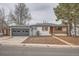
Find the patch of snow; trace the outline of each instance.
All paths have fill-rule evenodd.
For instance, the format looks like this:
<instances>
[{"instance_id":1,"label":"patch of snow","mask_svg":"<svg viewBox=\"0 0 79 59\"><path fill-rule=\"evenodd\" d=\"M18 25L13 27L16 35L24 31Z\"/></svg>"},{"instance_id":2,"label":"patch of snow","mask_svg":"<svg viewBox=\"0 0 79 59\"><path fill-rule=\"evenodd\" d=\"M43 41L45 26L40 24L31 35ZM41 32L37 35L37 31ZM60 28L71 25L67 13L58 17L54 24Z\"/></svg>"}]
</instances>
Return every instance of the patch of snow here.
<instances>
[{"instance_id":1,"label":"patch of snow","mask_svg":"<svg viewBox=\"0 0 79 59\"><path fill-rule=\"evenodd\" d=\"M14 23L10 24L8 25L10 26L16 26L16 24Z\"/></svg>"},{"instance_id":2,"label":"patch of snow","mask_svg":"<svg viewBox=\"0 0 79 59\"><path fill-rule=\"evenodd\" d=\"M73 29L75 29L73 24L73 27L71 31L71 34L74 35L75 35L75 30ZM79 36L79 28L77 26L76 29L76 35Z\"/></svg>"}]
</instances>

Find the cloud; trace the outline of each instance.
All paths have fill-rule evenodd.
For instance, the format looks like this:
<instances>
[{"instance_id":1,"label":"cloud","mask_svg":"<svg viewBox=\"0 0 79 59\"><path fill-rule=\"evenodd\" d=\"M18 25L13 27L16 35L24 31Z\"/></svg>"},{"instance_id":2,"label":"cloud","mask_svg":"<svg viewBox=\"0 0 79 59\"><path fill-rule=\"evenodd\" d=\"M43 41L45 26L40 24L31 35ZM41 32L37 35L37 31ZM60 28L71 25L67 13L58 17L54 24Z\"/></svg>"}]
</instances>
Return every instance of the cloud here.
<instances>
[{"instance_id":1,"label":"cloud","mask_svg":"<svg viewBox=\"0 0 79 59\"><path fill-rule=\"evenodd\" d=\"M32 10L35 11L47 10L47 9L51 7L47 4L42 3L44 4L40 3L36 4L38 3L36 3L30 6L33 7Z\"/></svg>"},{"instance_id":2,"label":"cloud","mask_svg":"<svg viewBox=\"0 0 79 59\"><path fill-rule=\"evenodd\" d=\"M32 23L43 22L43 20L48 21L46 22L51 22L55 21L56 17L54 13L53 8L57 6L59 4L51 3L28 3L26 4L29 9L30 14L31 12L32 18L32 19L30 23ZM9 11L9 8L12 12L14 9L15 3L1 3L0 6L6 8L4 9L8 9ZM7 10L6 13L8 13Z\"/></svg>"},{"instance_id":3,"label":"cloud","mask_svg":"<svg viewBox=\"0 0 79 59\"><path fill-rule=\"evenodd\" d=\"M48 21L46 22L51 22L55 21L56 17L54 13L53 8L56 7L57 4L44 3L40 3L36 4L29 4L30 8L29 8L31 11L33 21L34 19L36 23L37 22L40 21L38 22L43 22L43 20Z\"/></svg>"}]
</instances>

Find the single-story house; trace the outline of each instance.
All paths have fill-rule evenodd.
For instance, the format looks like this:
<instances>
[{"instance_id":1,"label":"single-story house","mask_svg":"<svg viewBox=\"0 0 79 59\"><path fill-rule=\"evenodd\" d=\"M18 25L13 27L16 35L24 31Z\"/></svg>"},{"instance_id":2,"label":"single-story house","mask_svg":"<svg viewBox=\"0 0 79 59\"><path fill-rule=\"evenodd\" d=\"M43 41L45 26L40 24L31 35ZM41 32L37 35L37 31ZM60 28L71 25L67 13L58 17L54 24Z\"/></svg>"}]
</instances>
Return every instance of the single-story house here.
<instances>
[{"instance_id":1,"label":"single-story house","mask_svg":"<svg viewBox=\"0 0 79 59\"><path fill-rule=\"evenodd\" d=\"M40 23L36 24L28 26L10 26L10 35L13 36L48 36L52 35L56 33L65 33L66 35L66 26L59 25L50 23Z\"/></svg>"},{"instance_id":2,"label":"single-story house","mask_svg":"<svg viewBox=\"0 0 79 59\"><path fill-rule=\"evenodd\" d=\"M38 35L37 31L38 32L40 33L38 34L43 36L44 35L48 35L61 34L67 34L67 26L60 24L60 25L49 23L37 23L39 24L31 25L31 35L34 36Z\"/></svg>"},{"instance_id":3,"label":"single-story house","mask_svg":"<svg viewBox=\"0 0 79 59\"><path fill-rule=\"evenodd\" d=\"M18 25L17 27L17 25L11 26L7 25L5 21L0 21L0 35L6 36L10 36L8 35L13 36L40 36L38 35L43 36L47 35L48 37L48 35L61 34L68 34L67 29L68 31L68 27L66 23L66 25L64 24L58 24L60 25L49 23L39 23L32 25L26 26L22 25ZM79 36L79 26L77 23L76 27L76 35ZM75 34L74 27L74 25L71 31L72 35L74 35Z\"/></svg>"},{"instance_id":4,"label":"single-story house","mask_svg":"<svg viewBox=\"0 0 79 59\"><path fill-rule=\"evenodd\" d=\"M52 26L52 24L50 23L39 23L37 24L29 26L31 27L31 36L41 35L42 36L47 35L51 35L50 32L50 26Z\"/></svg>"}]
</instances>

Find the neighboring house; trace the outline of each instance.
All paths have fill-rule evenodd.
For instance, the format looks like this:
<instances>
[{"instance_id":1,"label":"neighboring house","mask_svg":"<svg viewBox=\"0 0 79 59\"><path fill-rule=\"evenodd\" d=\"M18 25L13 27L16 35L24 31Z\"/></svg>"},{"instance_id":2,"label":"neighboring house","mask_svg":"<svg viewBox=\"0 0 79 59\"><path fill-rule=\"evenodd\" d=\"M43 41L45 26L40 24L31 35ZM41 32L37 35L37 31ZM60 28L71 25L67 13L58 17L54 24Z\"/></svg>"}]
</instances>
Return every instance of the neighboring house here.
<instances>
[{"instance_id":1,"label":"neighboring house","mask_svg":"<svg viewBox=\"0 0 79 59\"><path fill-rule=\"evenodd\" d=\"M73 24L71 31L71 35L75 35L75 31L76 32L76 36L79 36L79 24L76 24L76 30Z\"/></svg>"},{"instance_id":2,"label":"neighboring house","mask_svg":"<svg viewBox=\"0 0 79 59\"><path fill-rule=\"evenodd\" d=\"M3 36L7 36L11 34L9 34L10 32L9 26L5 23L7 22L4 21L0 21L0 34L1 32Z\"/></svg>"}]
</instances>

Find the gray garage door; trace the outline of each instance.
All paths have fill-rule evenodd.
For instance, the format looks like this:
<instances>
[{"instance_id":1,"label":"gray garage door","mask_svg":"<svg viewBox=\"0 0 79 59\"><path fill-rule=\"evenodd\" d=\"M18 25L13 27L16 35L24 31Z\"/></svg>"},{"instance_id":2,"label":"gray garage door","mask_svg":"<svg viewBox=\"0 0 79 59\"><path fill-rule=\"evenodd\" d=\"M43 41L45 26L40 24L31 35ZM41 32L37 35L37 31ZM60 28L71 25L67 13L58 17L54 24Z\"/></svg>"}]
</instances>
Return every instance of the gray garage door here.
<instances>
[{"instance_id":1,"label":"gray garage door","mask_svg":"<svg viewBox=\"0 0 79 59\"><path fill-rule=\"evenodd\" d=\"M29 36L29 29L12 29L12 35L15 36Z\"/></svg>"}]
</instances>

